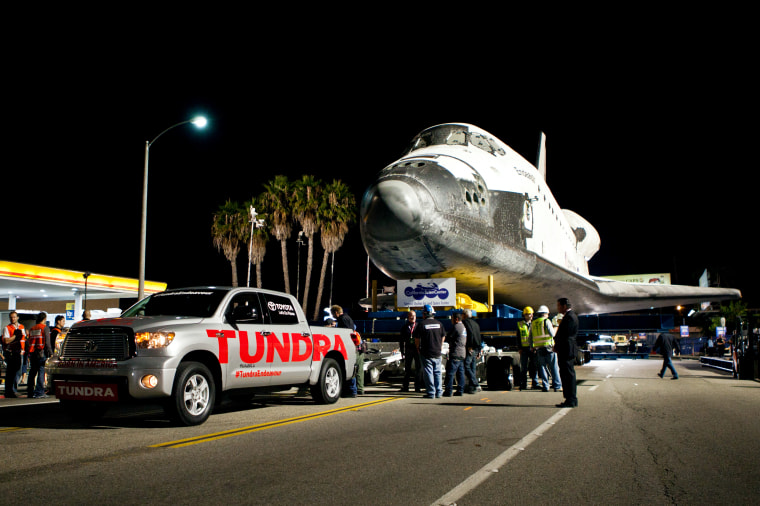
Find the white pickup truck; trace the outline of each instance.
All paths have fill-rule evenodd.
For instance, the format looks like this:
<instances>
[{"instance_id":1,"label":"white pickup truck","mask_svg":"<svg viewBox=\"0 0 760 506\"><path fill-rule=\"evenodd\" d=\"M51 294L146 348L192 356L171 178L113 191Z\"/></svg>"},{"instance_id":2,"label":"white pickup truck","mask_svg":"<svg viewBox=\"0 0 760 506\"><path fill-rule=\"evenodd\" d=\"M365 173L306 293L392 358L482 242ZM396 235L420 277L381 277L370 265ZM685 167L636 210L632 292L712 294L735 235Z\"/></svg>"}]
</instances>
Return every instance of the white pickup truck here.
<instances>
[{"instance_id":1,"label":"white pickup truck","mask_svg":"<svg viewBox=\"0 0 760 506\"><path fill-rule=\"evenodd\" d=\"M168 415L183 425L196 425L205 422L223 393L247 395L263 391L281 391L297 386L309 386L314 399L321 403L334 403L339 399L344 380L355 375L356 337L352 330L327 327L310 327L299 304L291 295L262 289L203 287L170 290L149 296L125 311L121 317L79 322L72 327L46 365L56 395L69 413L83 418L102 415L111 402L162 400Z\"/></svg>"}]
</instances>

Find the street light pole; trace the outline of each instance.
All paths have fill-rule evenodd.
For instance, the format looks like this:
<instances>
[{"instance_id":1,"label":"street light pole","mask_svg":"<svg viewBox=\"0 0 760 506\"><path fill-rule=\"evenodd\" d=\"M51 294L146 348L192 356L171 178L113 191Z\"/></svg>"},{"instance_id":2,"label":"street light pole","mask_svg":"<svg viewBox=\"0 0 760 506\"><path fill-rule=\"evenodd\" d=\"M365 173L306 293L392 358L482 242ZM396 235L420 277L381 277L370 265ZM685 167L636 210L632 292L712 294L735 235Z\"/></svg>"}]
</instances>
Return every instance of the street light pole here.
<instances>
[{"instance_id":1,"label":"street light pole","mask_svg":"<svg viewBox=\"0 0 760 506\"><path fill-rule=\"evenodd\" d=\"M165 133L174 128L188 123L192 123L198 128L206 127L207 121L202 115L195 118L177 123L160 132L153 140L145 142L144 167L144 176L142 202L141 231L138 290L138 300L144 299L145 279L146 242L147 216L148 175L149 169L149 151L152 144Z\"/></svg>"}]
</instances>

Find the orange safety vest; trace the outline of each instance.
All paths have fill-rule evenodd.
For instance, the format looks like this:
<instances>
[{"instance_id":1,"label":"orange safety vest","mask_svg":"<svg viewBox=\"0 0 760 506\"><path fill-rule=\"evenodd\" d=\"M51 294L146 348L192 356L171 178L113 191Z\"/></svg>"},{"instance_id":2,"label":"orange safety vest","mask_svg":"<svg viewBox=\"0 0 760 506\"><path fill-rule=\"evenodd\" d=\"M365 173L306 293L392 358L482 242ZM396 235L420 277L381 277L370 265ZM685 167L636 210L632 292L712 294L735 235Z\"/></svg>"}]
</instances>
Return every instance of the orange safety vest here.
<instances>
[{"instance_id":1,"label":"orange safety vest","mask_svg":"<svg viewBox=\"0 0 760 506\"><path fill-rule=\"evenodd\" d=\"M37 350L45 350L45 341L44 330L46 326L45 322L41 323L37 324L30 329L29 334L27 341L29 341L29 353L32 353Z\"/></svg>"},{"instance_id":2,"label":"orange safety vest","mask_svg":"<svg viewBox=\"0 0 760 506\"><path fill-rule=\"evenodd\" d=\"M6 330L9 336L13 337L15 332L17 329L24 330L24 325L19 323L17 327L12 324L6 325ZM17 349L17 343L13 342L6 344L3 338L3 349L9 349L12 345L14 349ZM20 342L20 350L23 352L25 345L25 333Z\"/></svg>"}]
</instances>

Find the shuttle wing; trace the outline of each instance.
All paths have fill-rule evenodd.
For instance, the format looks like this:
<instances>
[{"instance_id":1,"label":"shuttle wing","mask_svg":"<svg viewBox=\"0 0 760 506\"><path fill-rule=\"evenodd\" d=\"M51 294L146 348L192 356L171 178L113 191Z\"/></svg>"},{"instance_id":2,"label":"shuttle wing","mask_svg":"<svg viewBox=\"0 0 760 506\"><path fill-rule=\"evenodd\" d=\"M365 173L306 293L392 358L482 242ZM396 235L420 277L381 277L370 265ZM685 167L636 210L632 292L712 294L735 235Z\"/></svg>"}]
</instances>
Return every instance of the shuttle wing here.
<instances>
[{"instance_id":1,"label":"shuttle wing","mask_svg":"<svg viewBox=\"0 0 760 506\"><path fill-rule=\"evenodd\" d=\"M590 294L578 301L586 313L616 312L639 309L646 307L664 307L730 300L741 299L741 294L740 290L729 288L711 288L677 285L668 285L637 283L630 283L598 277L591 277L600 290L595 294Z\"/></svg>"}]
</instances>

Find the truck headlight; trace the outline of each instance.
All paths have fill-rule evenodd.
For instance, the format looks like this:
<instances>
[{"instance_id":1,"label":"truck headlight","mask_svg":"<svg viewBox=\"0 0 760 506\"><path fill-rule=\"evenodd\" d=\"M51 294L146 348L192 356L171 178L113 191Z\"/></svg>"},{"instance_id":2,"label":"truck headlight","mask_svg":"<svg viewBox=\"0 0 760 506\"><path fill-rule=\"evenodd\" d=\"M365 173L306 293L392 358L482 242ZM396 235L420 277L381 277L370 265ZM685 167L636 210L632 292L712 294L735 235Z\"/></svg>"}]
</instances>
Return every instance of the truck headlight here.
<instances>
[{"instance_id":1,"label":"truck headlight","mask_svg":"<svg viewBox=\"0 0 760 506\"><path fill-rule=\"evenodd\" d=\"M135 344L138 349L160 348L168 346L173 340L175 336L175 332L137 332L135 335Z\"/></svg>"}]
</instances>

